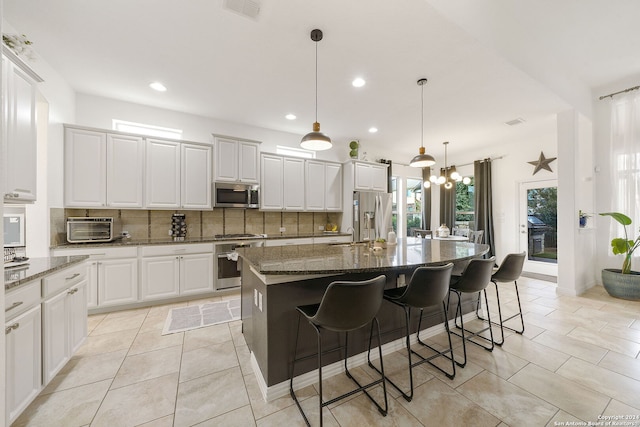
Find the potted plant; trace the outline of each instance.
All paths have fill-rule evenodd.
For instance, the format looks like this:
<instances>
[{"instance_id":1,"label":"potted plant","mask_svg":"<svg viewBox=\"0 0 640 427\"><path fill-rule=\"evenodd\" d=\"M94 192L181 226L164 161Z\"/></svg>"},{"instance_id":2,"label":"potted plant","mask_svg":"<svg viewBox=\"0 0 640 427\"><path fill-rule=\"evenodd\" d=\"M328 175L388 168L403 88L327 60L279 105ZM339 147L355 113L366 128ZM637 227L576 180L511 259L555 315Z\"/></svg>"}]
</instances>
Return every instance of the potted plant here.
<instances>
[{"instance_id":1,"label":"potted plant","mask_svg":"<svg viewBox=\"0 0 640 427\"><path fill-rule=\"evenodd\" d=\"M621 269L602 269L602 276L603 285L608 293L612 296L625 299L636 300L640 299L640 273L631 270L631 265L633 253L640 245L640 236L636 237L635 240L630 240L627 231L627 226L631 224L633 220L624 214L616 212L600 213L601 216L610 216L624 227L624 237L618 237L611 240L611 247L614 254L625 255Z\"/></svg>"},{"instance_id":2,"label":"potted plant","mask_svg":"<svg viewBox=\"0 0 640 427\"><path fill-rule=\"evenodd\" d=\"M580 210L579 211L579 224L580 228L582 228L586 227L587 222L587 218L591 217L591 215L589 215L586 213Z\"/></svg>"}]
</instances>

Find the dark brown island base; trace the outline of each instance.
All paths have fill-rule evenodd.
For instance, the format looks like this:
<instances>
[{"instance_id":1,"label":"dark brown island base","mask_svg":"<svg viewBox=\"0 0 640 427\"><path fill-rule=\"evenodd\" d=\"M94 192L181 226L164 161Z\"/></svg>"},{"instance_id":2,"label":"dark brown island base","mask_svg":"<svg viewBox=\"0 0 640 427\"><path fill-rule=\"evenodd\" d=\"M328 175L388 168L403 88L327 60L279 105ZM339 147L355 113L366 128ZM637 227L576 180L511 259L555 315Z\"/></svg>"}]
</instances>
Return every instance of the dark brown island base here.
<instances>
[{"instance_id":1,"label":"dark brown island base","mask_svg":"<svg viewBox=\"0 0 640 427\"><path fill-rule=\"evenodd\" d=\"M249 248L238 248L242 272L241 301L242 331L252 356L254 367L261 371L256 373L265 397L270 399L268 389L279 384L281 389L289 378L298 317L296 306L319 302L329 284L336 280L366 280L382 274L386 276L386 288L396 287L400 275L404 274L408 283L411 274L417 267L466 261L484 255L490 248L486 245L457 241L410 238L398 239L398 244L373 252L366 244L326 244ZM384 301L378 315L383 343L389 343L404 337L404 315L401 309ZM298 356L316 354L316 336L311 326L302 321ZM369 332L368 327L349 334L349 357L367 351ZM424 311L422 324L424 329L442 323L441 306ZM295 377L316 369L316 357L312 357L296 364ZM323 357L323 366L341 360L343 351L335 351ZM463 302L463 312L475 310L477 298L469 295ZM327 332L325 336L326 348L338 347L338 335ZM417 326L419 311L412 312L412 332ZM454 295L448 317L453 318L456 300Z\"/></svg>"}]
</instances>

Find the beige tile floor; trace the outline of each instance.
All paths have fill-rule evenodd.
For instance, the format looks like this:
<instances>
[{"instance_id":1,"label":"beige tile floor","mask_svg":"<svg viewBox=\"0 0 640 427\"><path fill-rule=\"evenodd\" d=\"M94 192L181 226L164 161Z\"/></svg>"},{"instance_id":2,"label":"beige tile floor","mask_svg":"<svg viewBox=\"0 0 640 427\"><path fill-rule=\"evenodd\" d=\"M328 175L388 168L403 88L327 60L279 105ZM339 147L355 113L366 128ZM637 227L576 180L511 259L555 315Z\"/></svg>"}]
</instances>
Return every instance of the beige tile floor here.
<instances>
[{"instance_id":1,"label":"beige tile floor","mask_svg":"<svg viewBox=\"0 0 640 427\"><path fill-rule=\"evenodd\" d=\"M422 366L415 371L416 390L413 402L407 402L389 388L389 416L381 417L364 396L358 395L324 410L325 425L336 426L552 426L601 421L602 416L640 417L640 303L610 298L600 286L579 297L557 296L554 284L521 277L521 295L526 325L525 335L507 334L504 346L491 353L474 346L468 347L469 364L451 381L435 370ZM268 403L263 401L249 362L249 351L242 337L240 321L166 336L159 335L168 311L175 304L90 316L88 341L16 422L20 426L261 426L304 425L292 400L287 396ZM404 352L397 352L384 357L387 373L406 386ZM298 392L313 424L317 424L317 391L311 386ZM325 381L326 398L344 391L350 384L342 374ZM503 311L510 313L516 302L512 285L500 285ZM362 366L353 370L358 377L373 377L373 370ZM446 344L446 335L440 334L428 340L435 346ZM490 286L490 306L495 319L494 290ZM632 421L621 419L622 425L640 426L639 418ZM456 354L460 357L461 347L456 339ZM469 327L479 326L481 322L474 320ZM376 396L382 396L379 387L373 391Z\"/></svg>"}]
</instances>

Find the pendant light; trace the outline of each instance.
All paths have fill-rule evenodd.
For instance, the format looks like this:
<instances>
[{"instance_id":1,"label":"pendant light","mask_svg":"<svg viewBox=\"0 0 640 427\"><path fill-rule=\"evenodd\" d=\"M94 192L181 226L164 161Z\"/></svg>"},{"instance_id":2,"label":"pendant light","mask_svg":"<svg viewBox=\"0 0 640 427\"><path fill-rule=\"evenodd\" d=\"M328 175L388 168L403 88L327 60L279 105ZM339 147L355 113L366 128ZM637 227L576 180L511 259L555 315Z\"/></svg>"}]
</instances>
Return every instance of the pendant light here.
<instances>
[{"instance_id":1,"label":"pendant light","mask_svg":"<svg viewBox=\"0 0 640 427\"><path fill-rule=\"evenodd\" d=\"M450 142L442 142L445 147L445 158L444 168L442 168L440 176L432 175L429 180L431 182L438 185L444 185L444 189L449 189L453 187L454 182L458 182L462 181L466 185L470 184L470 178L466 177L463 178L457 171L455 165L449 166L447 164L447 147Z\"/></svg>"},{"instance_id":2,"label":"pendant light","mask_svg":"<svg viewBox=\"0 0 640 427\"><path fill-rule=\"evenodd\" d=\"M421 118L421 146L419 149L419 154L412 159L410 163L410 167L418 167L422 168L431 166L436 163L434 157L428 154L425 154L425 150L423 142L424 136L424 86L427 82L427 78L422 78L417 81L417 83L421 88L422 113Z\"/></svg>"},{"instance_id":3,"label":"pendant light","mask_svg":"<svg viewBox=\"0 0 640 427\"><path fill-rule=\"evenodd\" d=\"M313 124L313 131L305 135L300 142L301 147L305 149L316 151L326 150L332 148L332 143L330 137L320 131L320 125L317 119L317 97L318 75L317 44L323 37L322 31L318 29L311 30L311 40L316 43L316 60L315 83L315 121Z\"/></svg>"}]
</instances>

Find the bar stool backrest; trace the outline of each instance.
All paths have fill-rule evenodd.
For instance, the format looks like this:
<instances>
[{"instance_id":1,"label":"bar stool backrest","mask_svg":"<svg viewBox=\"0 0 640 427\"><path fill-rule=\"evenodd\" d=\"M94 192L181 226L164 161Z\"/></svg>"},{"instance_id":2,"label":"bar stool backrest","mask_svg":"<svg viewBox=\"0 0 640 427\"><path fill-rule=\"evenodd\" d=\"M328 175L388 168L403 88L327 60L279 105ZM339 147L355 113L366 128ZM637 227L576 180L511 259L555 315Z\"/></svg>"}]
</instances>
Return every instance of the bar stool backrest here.
<instances>
[{"instance_id":1,"label":"bar stool backrest","mask_svg":"<svg viewBox=\"0 0 640 427\"><path fill-rule=\"evenodd\" d=\"M477 258L471 259L461 276L454 286L458 291L471 293L483 290L490 283L491 279L492 270L495 263L495 256L488 259L483 259Z\"/></svg>"},{"instance_id":2,"label":"bar stool backrest","mask_svg":"<svg viewBox=\"0 0 640 427\"><path fill-rule=\"evenodd\" d=\"M412 307L422 308L440 304L448 294L451 275L454 264L450 263L443 266L427 267L420 267L415 270L404 292L396 301Z\"/></svg>"},{"instance_id":3,"label":"bar stool backrest","mask_svg":"<svg viewBox=\"0 0 640 427\"><path fill-rule=\"evenodd\" d=\"M496 272L492 276L491 280L497 282L511 282L517 280L521 275L526 255L526 251L521 253L511 253L506 256Z\"/></svg>"},{"instance_id":4,"label":"bar stool backrest","mask_svg":"<svg viewBox=\"0 0 640 427\"><path fill-rule=\"evenodd\" d=\"M354 330L362 327L371 322L378 312L382 302L386 278L383 274L376 278L364 281L337 281L330 283L326 290L315 315L308 320L318 326L329 330L341 332Z\"/></svg>"}]
</instances>

